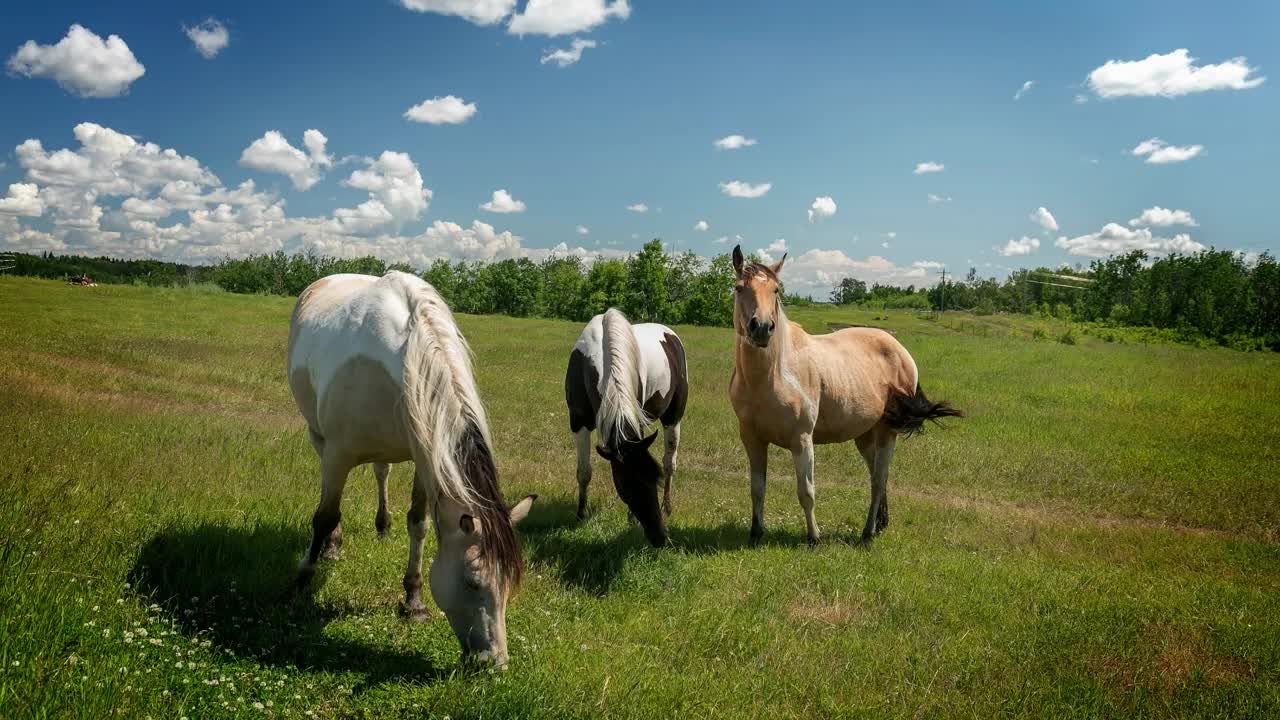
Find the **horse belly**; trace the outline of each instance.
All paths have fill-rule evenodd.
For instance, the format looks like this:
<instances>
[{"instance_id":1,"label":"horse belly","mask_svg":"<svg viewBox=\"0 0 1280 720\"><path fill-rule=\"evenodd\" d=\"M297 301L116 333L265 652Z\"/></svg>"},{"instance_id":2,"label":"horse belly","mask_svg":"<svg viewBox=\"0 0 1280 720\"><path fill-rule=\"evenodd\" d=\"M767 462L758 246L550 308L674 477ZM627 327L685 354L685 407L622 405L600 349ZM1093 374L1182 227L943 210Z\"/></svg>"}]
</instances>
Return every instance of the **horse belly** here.
<instances>
[{"instance_id":1,"label":"horse belly","mask_svg":"<svg viewBox=\"0 0 1280 720\"><path fill-rule=\"evenodd\" d=\"M844 442L858 438L873 428L880 420L883 415L883 407L872 407L865 396L851 397L825 397L821 400L818 417L813 434L815 444L826 444Z\"/></svg>"},{"instance_id":2,"label":"horse belly","mask_svg":"<svg viewBox=\"0 0 1280 720\"><path fill-rule=\"evenodd\" d=\"M324 439L327 452L331 448L356 463L376 462L395 463L411 460L409 437L399 410L402 392L400 384L380 362L364 355L356 355L343 362L334 372L330 381L321 392L316 413L319 427L315 429Z\"/></svg>"}]
</instances>

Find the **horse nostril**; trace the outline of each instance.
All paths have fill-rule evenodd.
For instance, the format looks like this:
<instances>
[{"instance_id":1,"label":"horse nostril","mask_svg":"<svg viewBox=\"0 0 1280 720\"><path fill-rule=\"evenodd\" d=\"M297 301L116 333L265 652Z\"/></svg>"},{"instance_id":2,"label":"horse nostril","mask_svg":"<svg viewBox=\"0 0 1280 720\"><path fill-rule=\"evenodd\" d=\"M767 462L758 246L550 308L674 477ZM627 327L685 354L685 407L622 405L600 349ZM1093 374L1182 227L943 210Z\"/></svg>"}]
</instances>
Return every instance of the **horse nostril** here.
<instances>
[{"instance_id":1,"label":"horse nostril","mask_svg":"<svg viewBox=\"0 0 1280 720\"><path fill-rule=\"evenodd\" d=\"M776 325L773 321L768 324L767 333L772 334L773 333Z\"/></svg>"},{"instance_id":2,"label":"horse nostril","mask_svg":"<svg viewBox=\"0 0 1280 720\"><path fill-rule=\"evenodd\" d=\"M759 326L759 321L753 317L749 320L748 327L749 332L754 333L756 332Z\"/></svg>"}]
</instances>

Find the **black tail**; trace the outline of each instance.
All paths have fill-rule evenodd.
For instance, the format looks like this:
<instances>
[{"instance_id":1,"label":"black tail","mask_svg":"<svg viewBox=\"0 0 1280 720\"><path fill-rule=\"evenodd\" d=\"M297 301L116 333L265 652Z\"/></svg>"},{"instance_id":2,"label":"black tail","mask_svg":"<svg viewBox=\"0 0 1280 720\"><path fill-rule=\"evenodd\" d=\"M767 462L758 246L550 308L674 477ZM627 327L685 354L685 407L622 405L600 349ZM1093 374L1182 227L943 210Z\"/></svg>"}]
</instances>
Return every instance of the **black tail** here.
<instances>
[{"instance_id":1,"label":"black tail","mask_svg":"<svg viewBox=\"0 0 1280 720\"><path fill-rule=\"evenodd\" d=\"M946 401L930 402L918 384L914 396L895 393L890 399L883 416L884 422L893 430L908 436L923 432L924 422L928 420L940 425L939 420L946 417L964 417L963 413Z\"/></svg>"}]
</instances>

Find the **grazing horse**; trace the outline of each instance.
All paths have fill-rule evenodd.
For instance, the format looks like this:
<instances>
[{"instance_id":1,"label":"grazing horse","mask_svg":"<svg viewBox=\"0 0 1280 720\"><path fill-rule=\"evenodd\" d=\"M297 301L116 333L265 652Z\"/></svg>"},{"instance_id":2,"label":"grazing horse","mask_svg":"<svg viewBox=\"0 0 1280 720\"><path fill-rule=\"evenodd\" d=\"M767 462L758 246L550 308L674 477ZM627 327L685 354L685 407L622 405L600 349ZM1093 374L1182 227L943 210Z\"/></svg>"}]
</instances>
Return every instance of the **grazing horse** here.
<instances>
[{"instance_id":1,"label":"grazing horse","mask_svg":"<svg viewBox=\"0 0 1280 720\"><path fill-rule=\"evenodd\" d=\"M422 599L421 557L429 511L437 535L437 551L429 573L430 592L457 635L465 659L502 666L507 658L505 615L508 594L518 585L524 564L513 526L528 513L535 496L528 496L508 511L499 488L486 414L478 395L468 347L442 297L417 276L393 271L380 278L345 273L322 278L305 289L295 306L289 335L288 370L291 389L321 462L321 496L312 521L313 537L299 568L298 583L308 583L321 553L336 558L341 548L340 503L348 473L358 464L373 463L383 491L388 464L413 459L415 472L407 523L410 545L401 610L408 618L421 621L429 617Z\"/></svg>"},{"instance_id":2,"label":"grazing horse","mask_svg":"<svg viewBox=\"0 0 1280 720\"><path fill-rule=\"evenodd\" d=\"M590 459L591 430L599 430L598 454L609 461L616 490L655 547L665 546L668 537L663 515L671 516L671 482L675 472L681 422L689 392L684 348L678 336L667 326L651 323L631 325L620 311L610 308L606 313L593 317L577 339L569 359L565 387L570 426L577 444L578 518L585 518L588 488L592 474ZM654 419L662 420L665 454L661 469L647 450L658 434L643 436ZM660 511L656 492L659 479L663 481L663 503Z\"/></svg>"},{"instance_id":3,"label":"grazing horse","mask_svg":"<svg viewBox=\"0 0 1280 720\"><path fill-rule=\"evenodd\" d=\"M871 503L861 539L867 542L889 525L887 486L889 466L898 435L921 432L924 421L963 415L946 402L930 403L919 386L916 364L905 348L890 334L875 328L851 328L813 337L784 316L780 275L786 256L773 265L745 262L740 247L734 247L733 264L736 272L734 318L736 338L735 369L730 385L730 398L739 422L740 437L749 459L752 501L751 541L757 543L764 533L764 508L768 445L773 444L792 451L797 481L797 494L806 519L808 542L816 545L820 534L815 518L814 445L854 440L871 474Z\"/></svg>"}]
</instances>

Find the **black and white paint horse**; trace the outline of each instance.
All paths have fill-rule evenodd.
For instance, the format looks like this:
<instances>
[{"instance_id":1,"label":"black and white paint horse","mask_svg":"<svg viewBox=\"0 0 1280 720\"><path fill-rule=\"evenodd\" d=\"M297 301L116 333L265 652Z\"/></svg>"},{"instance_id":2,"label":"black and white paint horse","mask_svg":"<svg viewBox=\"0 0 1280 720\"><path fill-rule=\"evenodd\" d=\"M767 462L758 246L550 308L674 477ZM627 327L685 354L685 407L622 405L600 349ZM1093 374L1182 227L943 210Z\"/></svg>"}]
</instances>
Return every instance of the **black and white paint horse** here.
<instances>
[{"instance_id":1,"label":"black and white paint horse","mask_svg":"<svg viewBox=\"0 0 1280 720\"><path fill-rule=\"evenodd\" d=\"M677 335L665 325L650 323L632 325L620 311L612 309L591 319L576 341L569 360L565 384L570 426L577 443L578 518L585 517L588 487L592 476L590 456L592 430L599 430L598 454L610 462L615 489L656 548L666 544L668 537L664 517L671 514L671 489L680 437L680 426L688 396L688 379L684 347ZM660 419L664 432L665 455L661 468L648 451L658 432L645 437L649 424ZM663 501L660 509L657 494L659 480L663 481Z\"/></svg>"}]
</instances>

